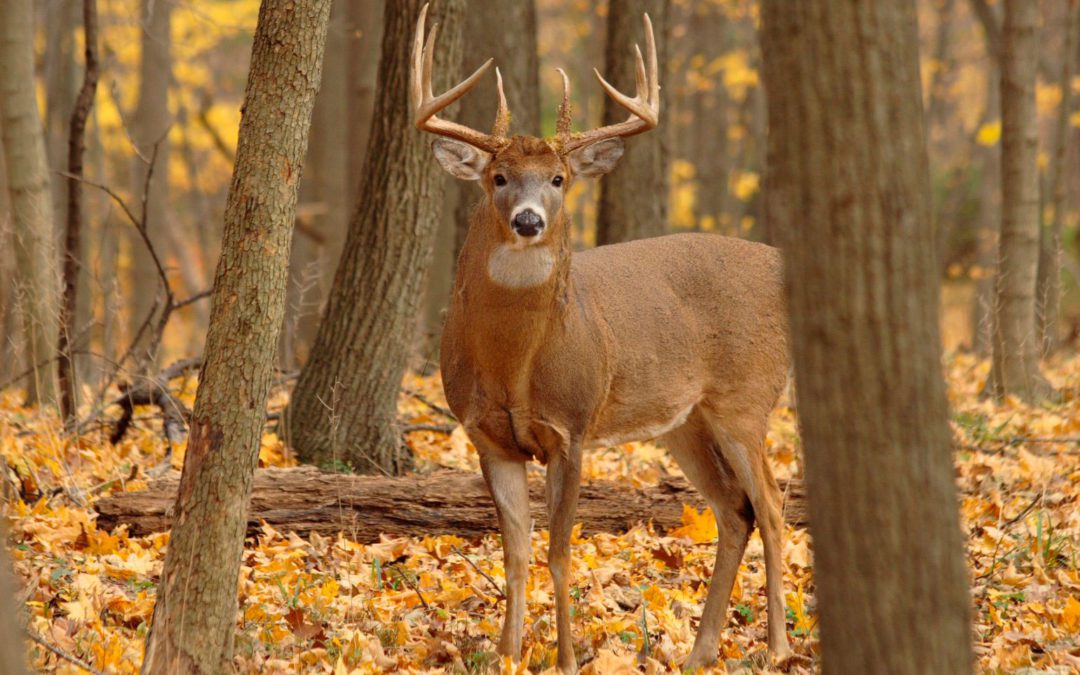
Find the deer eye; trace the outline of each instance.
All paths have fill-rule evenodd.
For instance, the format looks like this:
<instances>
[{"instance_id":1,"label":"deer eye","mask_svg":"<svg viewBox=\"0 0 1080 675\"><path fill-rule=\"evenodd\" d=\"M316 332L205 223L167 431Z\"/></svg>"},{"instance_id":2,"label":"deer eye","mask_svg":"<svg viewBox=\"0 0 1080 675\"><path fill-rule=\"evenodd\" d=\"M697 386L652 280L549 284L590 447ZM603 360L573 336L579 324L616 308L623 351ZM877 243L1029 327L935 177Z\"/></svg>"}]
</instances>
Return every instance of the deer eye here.
<instances>
[{"instance_id":1,"label":"deer eye","mask_svg":"<svg viewBox=\"0 0 1080 675\"><path fill-rule=\"evenodd\" d=\"M497 186L505 186L507 183L505 176L501 174L496 174L494 177L494 184Z\"/></svg>"},{"instance_id":2,"label":"deer eye","mask_svg":"<svg viewBox=\"0 0 1080 675\"><path fill-rule=\"evenodd\" d=\"M561 176L555 176L552 180L552 184L556 187L561 187L565 179Z\"/></svg>"}]
</instances>

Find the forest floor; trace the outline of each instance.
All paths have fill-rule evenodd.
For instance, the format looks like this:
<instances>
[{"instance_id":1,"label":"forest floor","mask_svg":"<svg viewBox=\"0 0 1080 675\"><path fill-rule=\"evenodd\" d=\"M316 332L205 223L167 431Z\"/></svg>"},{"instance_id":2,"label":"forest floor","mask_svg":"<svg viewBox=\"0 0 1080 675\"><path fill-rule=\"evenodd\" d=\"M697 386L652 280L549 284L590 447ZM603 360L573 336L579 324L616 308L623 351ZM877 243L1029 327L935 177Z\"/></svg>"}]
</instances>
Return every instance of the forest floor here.
<instances>
[{"instance_id":1,"label":"forest floor","mask_svg":"<svg viewBox=\"0 0 1080 675\"><path fill-rule=\"evenodd\" d=\"M546 531L534 531L523 662L516 668L493 654L502 615L502 556L497 537L468 541L435 533L425 538L385 538L373 546L315 535L307 539L266 527L244 547L235 653L238 672L542 672L555 661L552 586L544 563ZM1060 673L1080 671L1080 410L1080 355L1060 357L1048 364L1048 377L1066 394L1063 404L1034 408L1011 401L998 405L978 398L989 364L958 354L947 363L962 523L966 535L978 670L1009 673L1025 667ZM75 442L63 436L56 418L21 406L16 391L0 393L0 470L10 499L3 509L9 523L9 545L35 641L26 641L33 667L48 671L82 672L41 645L41 641L104 672L137 672L168 534L131 538L122 527L110 533L96 528L92 503L110 492L145 488L147 471L161 461L166 451L155 409L138 409L134 428L115 446L108 441L108 429L94 430ZM714 555L716 530L710 514L686 509L683 527L664 533L643 525L625 533L578 537L574 544L575 638L584 673L677 672L691 647ZM762 546L755 533L738 575L721 644L721 672L768 672ZM785 557L787 628L798 658L787 666L791 673L819 670L812 546L807 530L787 527ZM634 443L587 454L585 480L612 479L647 486L680 471L660 448ZM421 471L442 467L477 469L476 453L459 428L451 434L416 432L408 435ZM793 410L786 401L773 414L768 441L777 477L799 477L801 452ZM410 423L446 424L446 420L414 396L401 394L400 415ZM288 466L294 464L270 426L260 449L260 466ZM442 390L437 379L408 376L404 387L439 402ZM181 399L192 404L194 382L175 380ZM271 408L282 407L286 393L274 395ZM177 447L172 462L179 468L184 448Z\"/></svg>"}]
</instances>

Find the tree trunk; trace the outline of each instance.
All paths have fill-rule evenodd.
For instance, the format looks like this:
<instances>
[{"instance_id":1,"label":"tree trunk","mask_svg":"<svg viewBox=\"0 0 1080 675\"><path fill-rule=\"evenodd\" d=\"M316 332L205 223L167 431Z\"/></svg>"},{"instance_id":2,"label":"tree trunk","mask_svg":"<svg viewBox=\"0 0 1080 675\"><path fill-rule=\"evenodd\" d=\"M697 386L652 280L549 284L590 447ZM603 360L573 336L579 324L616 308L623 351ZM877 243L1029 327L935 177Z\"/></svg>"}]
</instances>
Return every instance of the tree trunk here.
<instances>
[{"instance_id":1,"label":"tree trunk","mask_svg":"<svg viewBox=\"0 0 1080 675\"><path fill-rule=\"evenodd\" d=\"M597 221L596 244L602 245L655 236L665 233L667 222L668 179L668 151L664 133L652 133L629 140L624 155L617 166L601 180ZM657 36L657 54L662 84L667 68L669 0L611 0L608 7L607 30L604 71L605 78L621 91L634 91L635 63L632 46L643 41L642 14L648 12ZM603 124L614 124L626 118L627 112L610 97L605 97Z\"/></svg>"},{"instance_id":2,"label":"tree trunk","mask_svg":"<svg viewBox=\"0 0 1080 675\"><path fill-rule=\"evenodd\" d=\"M300 188L300 203L308 213L299 215L318 237L295 235L291 255L285 315L279 348L281 367L288 372L294 370L307 359L318 325L318 319L340 255L348 224L349 160L349 131L350 125L348 67L348 23L345 3L333 5L328 31L322 83L313 113L308 155Z\"/></svg>"},{"instance_id":3,"label":"tree trunk","mask_svg":"<svg viewBox=\"0 0 1080 675\"><path fill-rule=\"evenodd\" d=\"M352 0L346 4L348 28L348 71L350 120L348 133L347 206L351 209L358 203L365 164L368 142L371 132L382 40L384 0Z\"/></svg>"},{"instance_id":4,"label":"tree trunk","mask_svg":"<svg viewBox=\"0 0 1080 675\"><path fill-rule=\"evenodd\" d=\"M0 124L12 215L18 282L13 286L21 316L27 365L49 361L27 378L29 402L46 402L56 400L56 369L51 359L56 353L58 298L58 261L55 243L53 209L42 124L36 100L33 43L33 5L23 0L0 0L0 79Z\"/></svg>"},{"instance_id":5,"label":"tree trunk","mask_svg":"<svg viewBox=\"0 0 1080 675\"><path fill-rule=\"evenodd\" d=\"M1041 355L1048 355L1060 346L1059 325L1062 288L1061 279L1061 260L1063 253L1063 224L1067 205L1065 177L1069 151L1070 117L1073 113L1072 81L1074 50L1076 46L1076 35L1080 28L1080 2L1072 0L1065 6L1064 32L1059 85L1062 94L1054 130L1049 182L1051 220L1048 228L1044 228L1043 237L1044 244L1040 250L1037 284L1037 313L1041 351Z\"/></svg>"},{"instance_id":6,"label":"tree trunk","mask_svg":"<svg viewBox=\"0 0 1080 675\"><path fill-rule=\"evenodd\" d=\"M257 469L247 519L248 536L256 536L265 522L278 530L334 536L341 531L352 540L363 543L377 542L382 535L423 537L449 534L470 539L499 532L490 494L478 473L450 470L401 477L361 476L322 472L313 467ZM704 510L705 502L684 478L668 478L656 487L637 488L613 481L595 481L583 485L577 516L585 534L600 532L624 532L639 523L651 523L660 532L680 525L684 503ZM120 492L95 502L99 528L108 532L124 524L132 536L141 536L169 529L179 481L177 472L170 472L140 492ZM805 502L799 481L780 481L781 492L787 496L783 509L786 522L798 527L806 524ZM530 481L530 509L538 530L548 527L543 481L538 478Z\"/></svg>"},{"instance_id":7,"label":"tree trunk","mask_svg":"<svg viewBox=\"0 0 1080 675\"><path fill-rule=\"evenodd\" d=\"M273 379L273 358L283 315L288 257L300 175L305 154L312 110L320 79L330 0L264 0L259 12L239 134L235 168L226 205L222 248L215 279L210 322L185 460L174 511L176 517L165 560L142 669L144 673L231 673L231 660L237 608L237 584L250 494L265 415L265 404Z\"/></svg>"},{"instance_id":8,"label":"tree trunk","mask_svg":"<svg viewBox=\"0 0 1080 675\"><path fill-rule=\"evenodd\" d=\"M16 604L15 583L6 549L7 529L4 523L0 521L0 675L22 675L27 672L25 666L26 651L19 625L19 619L24 609ZM5 14L5 18L10 18L12 14Z\"/></svg>"},{"instance_id":9,"label":"tree trunk","mask_svg":"<svg viewBox=\"0 0 1080 675\"><path fill-rule=\"evenodd\" d=\"M967 580L957 508L938 324L939 291L920 88L915 3L889 0L766 0L763 6L763 47L774 177L768 197L770 217L779 219L787 256L794 355L821 626L822 662L835 673L967 673L972 667Z\"/></svg>"},{"instance_id":10,"label":"tree trunk","mask_svg":"<svg viewBox=\"0 0 1080 675\"><path fill-rule=\"evenodd\" d=\"M1028 402L1038 401L1053 393L1039 369L1039 344L1036 321L1036 284L1039 242L1039 196L1037 158L1038 143L1035 97L1039 19L1039 5L1028 0L1006 0L1002 42L1001 89L1002 115L1002 223L996 281L995 316L992 354L994 358L987 390L998 398L1011 393Z\"/></svg>"},{"instance_id":11,"label":"tree trunk","mask_svg":"<svg viewBox=\"0 0 1080 675\"><path fill-rule=\"evenodd\" d=\"M413 128L407 95L412 37L422 0L409 0L386 5L379 85L361 193L310 358L298 379L286 417L287 439L303 461L323 465L347 464L357 472L401 473L412 461L395 426L397 394L406 365L442 205L443 176L431 156L427 140ZM451 0L439 4L440 42L435 88L444 89L461 68L463 1Z\"/></svg>"},{"instance_id":12,"label":"tree trunk","mask_svg":"<svg viewBox=\"0 0 1080 675\"><path fill-rule=\"evenodd\" d=\"M77 77L78 73L75 32L80 18L79 3L68 0L55 0L48 4L45 18L47 42L44 67L46 93L45 136L49 168L55 171L63 170L66 163L68 126L78 87ZM52 180L54 222L53 226L58 239L61 231L66 204L67 179L57 173Z\"/></svg>"},{"instance_id":13,"label":"tree trunk","mask_svg":"<svg viewBox=\"0 0 1080 675\"><path fill-rule=\"evenodd\" d=\"M172 120L168 105L168 92L172 81L171 42L171 16L173 0L141 0L140 31L141 56L139 64L139 95L131 126L131 137L138 153L132 160L133 164L131 193L137 205L143 196L148 172L153 171L146 195L146 220L143 224L149 239L161 258L165 253L163 234L170 225L169 190L168 180L170 148L168 133ZM164 291L152 258L140 236L130 228L125 228L131 253L132 269L131 287L133 294L127 320L133 336ZM157 358L146 350L151 348L149 332L137 346L138 359ZM156 143L157 153L153 168L149 164Z\"/></svg>"}]
</instances>

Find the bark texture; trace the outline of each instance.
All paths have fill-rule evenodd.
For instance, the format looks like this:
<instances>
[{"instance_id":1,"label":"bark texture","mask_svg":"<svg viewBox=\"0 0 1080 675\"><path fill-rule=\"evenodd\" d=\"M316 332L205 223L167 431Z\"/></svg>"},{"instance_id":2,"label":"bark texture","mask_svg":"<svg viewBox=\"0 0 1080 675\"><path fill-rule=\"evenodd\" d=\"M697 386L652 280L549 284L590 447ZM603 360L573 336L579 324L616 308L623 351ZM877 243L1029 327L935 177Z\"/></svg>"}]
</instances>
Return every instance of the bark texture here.
<instances>
[{"instance_id":1,"label":"bark texture","mask_svg":"<svg viewBox=\"0 0 1080 675\"><path fill-rule=\"evenodd\" d=\"M1052 393L1039 368L1040 347L1036 319L1036 284L1039 249L1039 193L1037 159L1038 145L1035 87L1037 69L1040 9L1038 4L1027 0L1006 0L1002 34L1001 89L1002 115L1002 220L996 283L995 316L989 389L996 398L1011 394L1031 403Z\"/></svg>"},{"instance_id":2,"label":"bark texture","mask_svg":"<svg viewBox=\"0 0 1080 675\"><path fill-rule=\"evenodd\" d=\"M666 231L668 191L668 154L664 130L664 116L662 111L660 129L628 140L625 152L617 167L601 179L597 223L596 244L601 245L660 235ZM645 42L641 15L647 12L652 20L657 42L657 54L662 87L666 76L670 0L611 0L608 7L607 30L604 70L605 78L622 92L634 92L635 66L633 45ZM622 122L627 116L627 111L609 97L605 97L603 119L604 125Z\"/></svg>"},{"instance_id":3,"label":"bark texture","mask_svg":"<svg viewBox=\"0 0 1080 675\"><path fill-rule=\"evenodd\" d=\"M286 415L287 439L303 461L320 465L348 464L356 472L400 473L412 462L395 426L396 399L411 344L442 204L443 177L422 134L413 127L407 96L412 37L422 0L410 0L386 5L378 90L361 192L312 353L299 378ZM432 7L440 26L435 87L443 91L460 70L462 49L461 28L463 16L463 0L449 0Z\"/></svg>"},{"instance_id":4,"label":"bark texture","mask_svg":"<svg viewBox=\"0 0 1080 675\"><path fill-rule=\"evenodd\" d=\"M451 470L403 477L357 476L322 472L312 466L287 469L257 469L247 521L248 535L257 535L264 522L279 530L335 536L339 532L364 544L378 541L381 534L415 536L451 534L469 539L498 532L493 502L480 474ZM659 532L681 525L682 504L706 508L699 494L682 478L669 478L656 487L636 488L607 480L584 484L577 513L585 534L626 531L639 523L651 521ZM139 536L169 529L180 476L174 472L152 483L146 491L114 494L95 503L99 527L109 530L126 523L132 535ZM800 483L780 481L780 490L788 496L783 512L788 523L802 527L808 521ZM537 528L548 528L543 481L538 478L530 482L530 511Z\"/></svg>"},{"instance_id":5,"label":"bark texture","mask_svg":"<svg viewBox=\"0 0 1080 675\"><path fill-rule=\"evenodd\" d=\"M168 93L172 78L171 35L171 16L173 0L140 0L140 30L139 94L136 109L132 118L131 137L138 152L133 161L131 193L141 200L146 186L146 220L143 225L159 256L164 256L163 242L170 214L168 181L170 146L167 134L172 121L168 105ZM131 252L133 301L128 313L129 334L134 336L163 292L154 262L144 243L136 232L126 227L128 245ZM149 331L137 346L139 358L153 357L145 351L152 346ZM156 143L157 153L153 168L148 163ZM151 170L150 183L146 185L147 175Z\"/></svg>"},{"instance_id":6,"label":"bark texture","mask_svg":"<svg viewBox=\"0 0 1080 675\"><path fill-rule=\"evenodd\" d=\"M972 670L967 581L953 472L938 323L939 292L920 90L915 3L886 0L815 0L794 4L781 0L763 3L763 47L774 177L770 185L770 217L779 219L787 258L792 332L821 625L822 660L828 673L964 673Z\"/></svg>"},{"instance_id":7,"label":"bark texture","mask_svg":"<svg viewBox=\"0 0 1080 675\"><path fill-rule=\"evenodd\" d=\"M16 259L17 281L13 286L14 300L20 310L27 365L36 365L55 356L58 306L58 261L55 242L53 208L41 116L38 109L35 88L33 41L33 4L22 0L0 0L0 107L0 126L3 136L2 144L12 216ZM28 397L31 402L56 400L56 367L50 361L34 371L27 381Z\"/></svg>"},{"instance_id":8,"label":"bark texture","mask_svg":"<svg viewBox=\"0 0 1080 675\"><path fill-rule=\"evenodd\" d=\"M161 578L142 673L230 673L237 607L236 589L252 481L265 414L265 404L273 379L273 358L283 315L288 256L301 169L306 150L311 114L320 79L330 0L264 0L259 12L239 134L235 169L226 205L222 248L215 279L210 322L183 471L179 484L175 520Z\"/></svg>"}]
</instances>

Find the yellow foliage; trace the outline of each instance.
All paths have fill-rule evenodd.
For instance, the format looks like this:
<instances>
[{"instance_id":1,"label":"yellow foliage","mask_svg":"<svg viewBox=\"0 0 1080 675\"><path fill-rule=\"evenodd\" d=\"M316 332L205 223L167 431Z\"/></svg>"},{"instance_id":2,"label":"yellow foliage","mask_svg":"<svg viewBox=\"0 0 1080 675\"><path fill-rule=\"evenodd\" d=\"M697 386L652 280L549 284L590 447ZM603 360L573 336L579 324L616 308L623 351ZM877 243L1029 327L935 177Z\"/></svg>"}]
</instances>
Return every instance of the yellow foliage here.
<instances>
[{"instance_id":1,"label":"yellow foliage","mask_svg":"<svg viewBox=\"0 0 1080 675\"><path fill-rule=\"evenodd\" d=\"M999 142L1001 134L1001 123L998 119L997 121L985 123L979 128L976 137L977 142L981 145L988 147L994 146Z\"/></svg>"}]
</instances>

